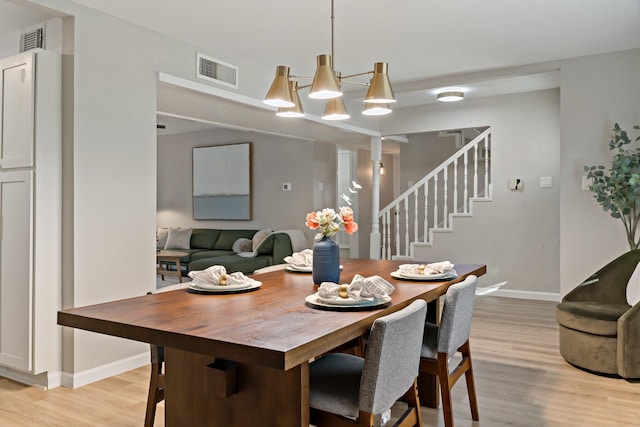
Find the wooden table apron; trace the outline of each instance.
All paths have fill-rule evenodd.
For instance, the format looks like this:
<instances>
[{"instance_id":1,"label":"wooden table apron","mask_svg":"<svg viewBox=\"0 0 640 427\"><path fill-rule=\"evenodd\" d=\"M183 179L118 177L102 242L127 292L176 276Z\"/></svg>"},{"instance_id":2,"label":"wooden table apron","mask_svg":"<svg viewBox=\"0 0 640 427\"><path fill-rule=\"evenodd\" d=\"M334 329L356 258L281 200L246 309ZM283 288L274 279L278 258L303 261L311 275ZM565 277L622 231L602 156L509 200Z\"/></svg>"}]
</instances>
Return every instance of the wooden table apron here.
<instances>
[{"instance_id":1,"label":"wooden table apron","mask_svg":"<svg viewBox=\"0 0 640 427\"><path fill-rule=\"evenodd\" d=\"M396 286L389 307L368 311L339 312L314 309L305 304L305 297L315 292L311 275L279 271L253 276L264 284L254 292L219 295L200 295L181 290L144 296L74 309L63 310L58 313L58 324L164 346L166 369L165 422L167 427L188 425L207 426L309 426L308 395L308 360L366 333L376 318L401 309L420 297L429 302L429 318L437 320L437 299L452 284L471 274L480 275L487 273L484 265L456 264L459 278L445 282L417 282L396 280L389 275L402 262L379 260L356 260L342 259L341 283L349 283L356 273L365 276L380 275ZM421 394L434 392L435 380L424 384Z\"/></svg>"}]
</instances>

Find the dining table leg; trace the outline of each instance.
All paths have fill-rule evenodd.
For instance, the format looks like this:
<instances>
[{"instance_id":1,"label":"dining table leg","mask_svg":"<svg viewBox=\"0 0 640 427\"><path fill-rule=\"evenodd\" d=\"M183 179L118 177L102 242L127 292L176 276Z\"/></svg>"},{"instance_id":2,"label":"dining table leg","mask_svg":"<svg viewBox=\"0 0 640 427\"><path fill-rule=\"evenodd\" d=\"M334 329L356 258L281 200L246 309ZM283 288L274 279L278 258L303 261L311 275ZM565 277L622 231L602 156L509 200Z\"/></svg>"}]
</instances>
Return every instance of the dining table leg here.
<instances>
[{"instance_id":1,"label":"dining table leg","mask_svg":"<svg viewBox=\"0 0 640 427\"><path fill-rule=\"evenodd\" d=\"M308 362L286 370L219 360L211 356L165 347L165 369L166 373L165 404L165 427L171 427L191 425L205 427L243 427L251 425L282 427L309 427L309 366Z\"/></svg>"}]
</instances>

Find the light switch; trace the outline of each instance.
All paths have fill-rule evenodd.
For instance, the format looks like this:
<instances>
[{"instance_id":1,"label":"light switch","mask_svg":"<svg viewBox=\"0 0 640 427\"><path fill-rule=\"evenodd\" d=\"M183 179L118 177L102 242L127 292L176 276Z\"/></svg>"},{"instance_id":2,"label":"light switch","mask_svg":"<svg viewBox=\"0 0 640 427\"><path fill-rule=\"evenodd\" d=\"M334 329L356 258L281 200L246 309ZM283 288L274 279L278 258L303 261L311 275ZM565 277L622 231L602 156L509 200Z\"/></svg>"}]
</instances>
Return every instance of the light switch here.
<instances>
[{"instance_id":1,"label":"light switch","mask_svg":"<svg viewBox=\"0 0 640 427\"><path fill-rule=\"evenodd\" d=\"M589 190L589 187L592 183L593 185L593 178L589 178L586 176L582 176L582 190Z\"/></svg>"},{"instance_id":2,"label":"light switch","mask_svg":"<svg viewBox=\"0 0 640 427\"><path fill-rule=\"evenodd\" d=\"M546 176L544 177L540 177L540 182L539 184L540 188L551 188L552 186L552 177L550 176Z\"/></svg>"},{"instance_id":3,"label":"light switch","mask_svg":"<svg viewBox=\"0 0 640 427\"><path fill-rule=\"evenodd\" d=\"M283 183L282 186L282 191L291 191L292 189L292 184L290 183Z\"/></svg>"}]
</instances>

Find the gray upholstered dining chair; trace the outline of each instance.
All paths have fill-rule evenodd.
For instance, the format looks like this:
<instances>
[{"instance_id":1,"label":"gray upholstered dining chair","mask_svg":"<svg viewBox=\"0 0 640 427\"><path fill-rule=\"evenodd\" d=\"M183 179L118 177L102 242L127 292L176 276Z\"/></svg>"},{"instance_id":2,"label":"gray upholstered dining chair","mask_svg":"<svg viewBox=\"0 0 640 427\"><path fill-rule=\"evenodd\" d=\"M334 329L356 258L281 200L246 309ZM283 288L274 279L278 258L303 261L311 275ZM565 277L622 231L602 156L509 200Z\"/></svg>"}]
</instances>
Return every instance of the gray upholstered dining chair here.
<instances>
[{"instance_id":1,"label":"gray upholstered dining chair","mask_svg":"<svg viewBox=\"0 0 640 427\"><path fill-rule=\"evenodd\" d=\"M454 427L451 394L451 389L458 379L465 374L471 411L472 419L478 421L479 417L470 349L469 339L477 280L476 276L471 275L461 282L450 286L446 293L440 325L425 323L424 336L420 364L420 372L438 376L441 393L445 427ZM450 370L449 363L450 358L457 352L461 353L462 358L453 371Z\"/></svg>"},{"instance_id":2,"label":"gray upholstered dining chair","mask_svg":"<svg viewBox=\"0 0 640 427\"><path fill-rule=\"evenodd\" d=\"M336 427L350 425L373 426L374 417L390 408L400 397L408 403L408 409L395 426L421 426L420 406L417 391L417 378L423 327L426 315L426 303L422 300L417 300L403 309L375 320L369 335L366 356L363 358L353 355L341 353L332 353L310 363L310 406L311 423L317 427L327 426Z\"/></svg>"}]
</instances>

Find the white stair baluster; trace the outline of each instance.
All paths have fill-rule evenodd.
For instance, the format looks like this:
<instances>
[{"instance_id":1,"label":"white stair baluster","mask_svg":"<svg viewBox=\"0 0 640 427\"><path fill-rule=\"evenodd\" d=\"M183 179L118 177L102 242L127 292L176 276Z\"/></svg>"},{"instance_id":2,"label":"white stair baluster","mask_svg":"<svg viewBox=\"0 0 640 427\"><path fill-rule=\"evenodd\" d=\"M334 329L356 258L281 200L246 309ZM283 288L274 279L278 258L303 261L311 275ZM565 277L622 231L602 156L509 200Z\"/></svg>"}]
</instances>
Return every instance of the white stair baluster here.
<instances>
[{"instance_id":1,"label":"white stair baluster","mask_svg":"<svg viewBox=\"0 0 640 427\"><path fill-rule=\"evenodd\" d=\"M489 190L489 147L490 139L489 135L487 135L484 140L485 167L485 187L484 194L485 198L486 198L490 197Z\"/></svg>"},{"instance_id":2,"label":"white stair baluster","mask_svg":"<svg viewBox=\"0 0 640 427\"><path fill-rule=\"evenodd\" d=\"M405 242L404 240L405 248L404 255L407 256L409 255L409 246L410 240L409 235L410 237L409 230L409 199L407 196L404 200L405 224Z\"/></svg>"},{"instance_id":3,"label":"white stair baluster","mask_svg":"<svg viewBox=\"0 0 640 427\"><path fill-rule=\"evenodd\" d=\"M427 180L424 184L424 233L423 240L426 244L429 240L428 238L429 234L428 213L428 197L429 193L428 188L429 181Z\"/></svg>"},{"instance_id":4,"label":"white stair baluster","mask_svg":"<svg viewBox=\"0 0 640 427\"><path fill-rule=\"evenodd\" d=\"M478 147L476 144L474 147L474 188L473 197L476 198L478 197Z\"/></svg>"},{"instance_id":5,"label":"white stair baluster","mask_svg":"<svg viewBox=\"0 0 640 427\"><path fill-rule=\"evenodd\" d=\"M464 213L468 213L469 212L468 205L468 151L464 151L464 174L463 181L464 179L463 186L463 195Z\"/></svg>"},{"instance_id":6,"label":"white stair baluster","mask_svg":"<svg viewBox=\"0 0 640 427\"><path fill-rule=\"evenodd\" d=\"M445 167L443 171L443 208L443 227L448 229L448 216L449 218L448 211L448 167Z\"/></svg>"},{"instance_id":7,"label":"white stair baluster","mask_svg":"<svg viewBox=\"0 0 640 427\"><path fill-rule=\"evenodd\" d=\"M392 253L397 256L400 249L400 205L397 205L395 209L396 224L395 235L394 247L392 248L394 249Z\"/></svg>"},{"instance_id":8,"label":"white stair baluster","mask_svg":"<svg viewBox=\"0 0 640 427\"><path fill-rule=\"evenodd\" d=\"M419 228L418 223L418 217L419 203L418 196L419 190L418 192L419 186L414 192L414 227L413 225L414 231L414 237L413 241L416 242L418 241Z\"/></svg>"},{"instance_id":9,"label":"white stair baluster","mask_svg":"<svg viewBox=\"0 0 640 427\"><path fill-rule=\"evenodd\" d=\"M458 159L457 157L454 161L453 165L454 171L454 179L453 177L454 182L453 207L452 211L454 214L459 212L458 211Z\"/></svg>"},{"instance_id":10,"label":"white stair baluster","mask_svg":"<svg viewBox=\"0 0 640 427\"><path fill-rule=\"evenodd\" d=\"M434 211L433 220L433 227L431 228L435 229L439 228L438 225L438 174L436 174L433 179L434 183L434 194L433 213Z\"/></svg>"}]
</instances>

